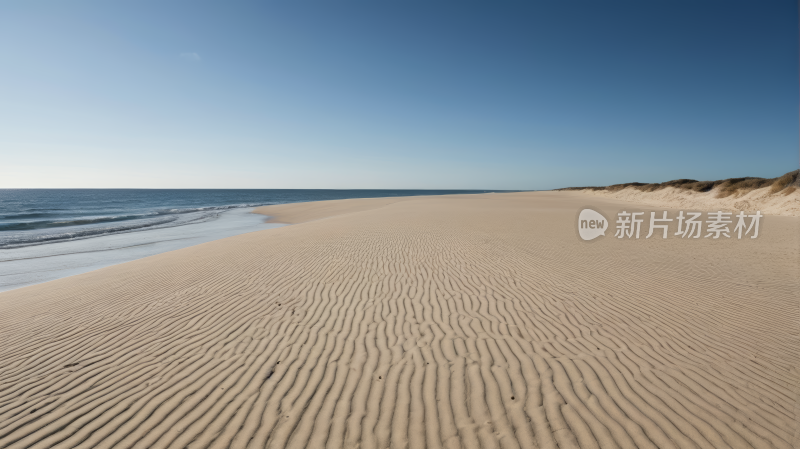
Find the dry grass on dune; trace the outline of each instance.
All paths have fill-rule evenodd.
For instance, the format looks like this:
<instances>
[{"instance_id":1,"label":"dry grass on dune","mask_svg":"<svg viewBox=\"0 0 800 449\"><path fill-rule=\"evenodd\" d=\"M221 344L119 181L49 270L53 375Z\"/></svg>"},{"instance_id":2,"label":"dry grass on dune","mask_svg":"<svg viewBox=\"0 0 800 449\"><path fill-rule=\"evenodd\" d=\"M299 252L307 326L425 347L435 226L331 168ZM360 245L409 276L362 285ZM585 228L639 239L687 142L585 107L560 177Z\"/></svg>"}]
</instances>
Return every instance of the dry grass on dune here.
<instances>
[{"instance_id":1,"label":"dry grass on dune","mask_svg":"<svg viewBox=\"0 0 800 449\"><path fill-rule=\"evenodd\" d=\"M700 181L689 179L682 179L669 181L662 183L645 183L635 182L599 187L572 187L556 190L584 190L617 192L626 188L632 188L642 192L653 192L670 187L697 192L708 192L716 188L718 198L724 198L733 195L741 195L760 188L770 187L770 193L775 194L780 192L785 195L791 194L796 188L790 184L796 183L800 170L796 170L779 177L769 179L754 177L732 178L714 181Z\"/></svg>"},{"instance_id":2,"label":"dry grass on dune","mask_svg":"<svg viewBox=\"0 0 800 449\"><path fill-rule=\"evenodd\" d=\"M797 189L794 186L788 187L792 184L800 184L800 171L794 171L786 174L776 179L772 185L769 193L776 193L786 189L784 194L788 194Z\"/></svg>"}]
</instances>

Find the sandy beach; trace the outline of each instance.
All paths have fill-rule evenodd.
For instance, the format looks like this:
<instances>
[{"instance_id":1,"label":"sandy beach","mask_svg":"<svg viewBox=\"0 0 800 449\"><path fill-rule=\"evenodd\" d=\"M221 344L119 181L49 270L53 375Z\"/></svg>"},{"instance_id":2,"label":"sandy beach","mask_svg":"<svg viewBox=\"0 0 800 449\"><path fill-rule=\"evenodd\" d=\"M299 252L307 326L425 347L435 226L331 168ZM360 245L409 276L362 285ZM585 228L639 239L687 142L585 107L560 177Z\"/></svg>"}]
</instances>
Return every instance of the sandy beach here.
<instances>
[{"instance_id":1,"label":"sandy beach","mask_svg":"<svg viewBox=\"0 0 800 449\"><path fill-rule=\"evenodd\" d=\"M235 236L0 294L0 448L695 448L790 448L798 446L798 353L800 217L765 216L758 239L615 239L612 225L605 237L587 244L576 237L576 212L588 205L610 217L623 208L665 210L577 192L528 192L330 201L269 206L257 209L273 221L293 225Z\"/></svg>"}]
</instances>

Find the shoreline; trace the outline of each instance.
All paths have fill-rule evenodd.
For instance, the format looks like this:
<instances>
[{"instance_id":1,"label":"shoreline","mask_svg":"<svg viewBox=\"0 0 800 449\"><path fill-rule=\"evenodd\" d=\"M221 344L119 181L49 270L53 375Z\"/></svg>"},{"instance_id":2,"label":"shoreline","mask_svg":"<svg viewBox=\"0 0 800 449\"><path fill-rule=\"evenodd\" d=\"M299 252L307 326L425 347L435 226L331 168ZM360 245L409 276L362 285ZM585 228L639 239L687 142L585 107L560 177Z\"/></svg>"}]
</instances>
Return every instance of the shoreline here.
<instances>
[{"instance_id":1,"label":"shoreline","mask_svg":"<svg viewBox=\"0 0 800 449\"><path fill-rule=\"evenodd\" d=\"M0 293L65 278L111 266L234 236L243 233L271 229L276 226L292 224L308 219L325 218L340 209L348 209L348 201L362 200L369 204L390 204L403 199L439 195L434 194L403 197L353 198L287 203L249 208L229 206L212 220L196 223L116 233L34 245L0 249ZM216 220L228 221L231 215L247 216L253 214L267 217L251 224L253 228L242 231L210 230L203 232L204 236L190 236L201 228L211 228L217 225ZM106 260L78 260L72 257L81 254L97 255L103 253ZM289 208L292 212L287 217L281 212L285 207L301 204L313 205L305 207ZM169 244L169 240L192 240L189 244ZM26 265L13 271L8 267L13 263ZM141 247L154 245L162 248L142 251ZM31 261L36 259L48 260L39 266ZM72 248L53 254L53 249ZM173 235L174 238L158 237L160 235ZM271 211L267 213L257 212L261 209ZM483 193L469 193L464 195L477 195ZM36 276L37 271L45 274ZM22 277L26 279L7 280ZM189 237L185 232L188 226ZM321 203L329 206L321 207ZM22 276L26 270L28 275Z\"/></svg>"},{"instance_id":2,"label":"shoreline","mask_svg":"<svg viewBox=\"0 0 800 449\"><path fill-rule=\"evenodd\" d=\"M61 241L15 248L0 249L0 292L8 291L57 280L119 264L244 233L273 228L278 224L268 224L263 220L254 219L250 211L243 208L225 211L213 220L172 227L155 228L133 232L124 232L68 241Z\"/></svg>"},{"instance_id":3,"label":"shoreline","mask_svg":"<svg viewBox=\"0 0 800 449\"><path fill-rule=\"evenodd\" d=\"M798 248L797 217L776 217L756 240L600 239L589 246L574 234L575 211L587 203L585 194L568 192L525 192L488 195L460 195L269 205L270 216L296 225L234 236L0 294L0 447L314 447L465 446L506 442L525 447L665 444L790 448L795 442L796 345ZM601 212L617 211L620 201L597 198L593 205Z\"/></svg>"}]
</instances>

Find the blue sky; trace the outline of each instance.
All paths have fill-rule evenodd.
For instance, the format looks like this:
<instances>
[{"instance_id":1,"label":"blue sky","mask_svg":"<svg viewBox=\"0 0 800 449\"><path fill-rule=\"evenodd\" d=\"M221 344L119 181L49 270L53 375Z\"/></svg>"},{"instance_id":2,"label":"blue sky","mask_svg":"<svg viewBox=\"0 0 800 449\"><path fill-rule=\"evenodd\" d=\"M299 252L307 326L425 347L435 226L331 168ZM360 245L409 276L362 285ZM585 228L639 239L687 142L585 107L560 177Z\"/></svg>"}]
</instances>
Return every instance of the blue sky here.
<instances>
[{"instance_id":1,"label":"blue sky","mask_svg":"<svg viewBox=\"0 0 800 449\"><path fill-rule=\"evenodd\" d=\"M5 1L0 6L0 187L309 188L410 188L539 189L636 181L657 182L680 178L713 179L743 176L775 177L798 167L798 3L789 0L760 2L705 1L599 2L423 2L419 1L177 2Z\"/></svg>"}]
</instances>

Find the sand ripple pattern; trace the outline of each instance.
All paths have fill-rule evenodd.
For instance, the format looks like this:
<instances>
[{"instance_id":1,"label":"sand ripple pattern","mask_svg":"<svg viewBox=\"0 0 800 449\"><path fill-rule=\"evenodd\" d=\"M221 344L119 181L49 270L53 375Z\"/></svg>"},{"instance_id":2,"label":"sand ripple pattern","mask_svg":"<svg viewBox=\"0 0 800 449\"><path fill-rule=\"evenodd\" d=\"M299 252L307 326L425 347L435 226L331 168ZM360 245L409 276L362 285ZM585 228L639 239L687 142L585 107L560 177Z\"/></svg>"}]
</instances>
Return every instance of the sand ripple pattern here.
<instances>
[{"instance_id":1,"label":"sand ripple pattern","mask_svg":"<svg viewBox=\"0 0 800 449\"><path fill-rule=\"evenodd\" d=\"M570 227L576 206L569 201L547 202L548 196L520 195L410 199L374 209L226 239L0 295L0 448L688 448L792 448L797 439L797 286L790 260L780 262L752 252L755 246L730 246L723 260L707 255L709 242L601 243L588 245L577 241ZM782 221L771 235L791 241L796 222ZM748 251L762 258L763 274L736 258Z\"/></svg>"}]
</instances>

